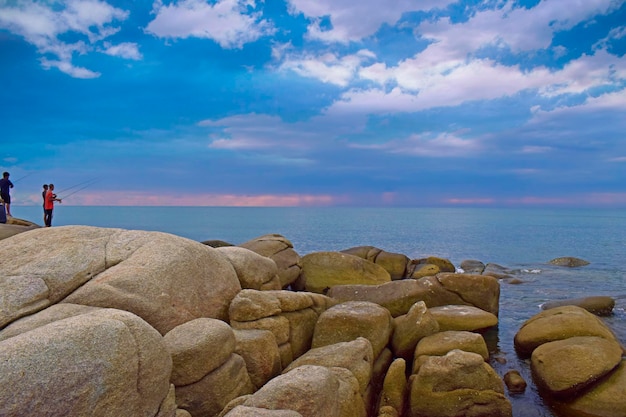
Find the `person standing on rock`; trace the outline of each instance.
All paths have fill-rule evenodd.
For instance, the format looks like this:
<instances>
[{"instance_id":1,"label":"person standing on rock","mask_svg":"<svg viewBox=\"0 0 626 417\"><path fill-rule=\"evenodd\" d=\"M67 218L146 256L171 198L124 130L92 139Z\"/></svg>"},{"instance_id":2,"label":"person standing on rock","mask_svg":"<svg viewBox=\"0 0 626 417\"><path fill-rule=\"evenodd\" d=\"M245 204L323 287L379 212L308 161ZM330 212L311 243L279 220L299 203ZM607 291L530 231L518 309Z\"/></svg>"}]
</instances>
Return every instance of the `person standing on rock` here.
<instances>
[{"instance_id":1,"label":"person standing on rock","mask_svg":"<svg viewBox=\"0 0 626 417\"><path fill-rule=\"evenodd\" d=\"M47 219L46 212L46 207L45 209L46 203L46 195L49 187L48 184L43 184L43 189L42 193L43 205L42 204L44 215L44 224L46 224L46 217Z\"/></svg>"},{"instance_id":2,"label":"person standing on rock","mask_svg":"<svg viewBox=\"0 0 626 417\"><path fill-rule=\"evenodd\" d=\"M14 187L13 183L9 179L10 174L8 172L4 172L3 177L0 181L0 198L2 199L6 212L6 216L12 217L10 210L11 199L9 189Z\"/></svg>"},{"instance_id":3,"label":"person standing on rock","mask_svg":"<svg viewBox=\"0 0 626 417\"><path fill-rule=\"evenodd\" d=\"M45 195L44 212L44 222L46 227L51 227L52 217L54 206L54 202L57 201L62 204L62 199L57 198L57 196L54 192L54 185L49 183L48 189Z\"/></svg>"}]
</instances>

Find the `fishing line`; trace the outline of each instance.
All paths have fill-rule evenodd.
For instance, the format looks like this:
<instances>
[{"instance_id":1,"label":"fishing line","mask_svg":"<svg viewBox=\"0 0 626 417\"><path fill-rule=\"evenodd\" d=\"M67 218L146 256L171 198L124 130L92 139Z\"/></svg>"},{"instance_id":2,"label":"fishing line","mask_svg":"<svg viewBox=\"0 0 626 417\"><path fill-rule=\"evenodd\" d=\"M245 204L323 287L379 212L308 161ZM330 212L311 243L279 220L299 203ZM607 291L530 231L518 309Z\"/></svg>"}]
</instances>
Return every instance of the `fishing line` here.
<instances>
[{"instance_id":1,"label":"fishing line","mask_svg":"<svg viewBox=\"0 0 626 417\"><path fill-rule=\"evenodd\" d=\"M86 185L62 197L60 197L58 198L62 200L68 198L68 197L77 193L89 187L95 183L98 182L98 179L94 180L96 181L91 181ZM70 188L74 188L76 187L72 187ZM85 184L85 182L82 183Z\"/></svg>"},{"instance_id":2,"label":"fishing line","mask_svg":"<svg viewBox=\"0 0 626 417\"><path fill-rule=\"evenodd\" d=\"M68 188L66 188L58 192L60 194L66 192L75 188L81 186L85 185L86 186L80 189L83 189L89 186L98 181L99 181L99 178L91 178L91 179L81 182L72 186Z\"/></svg>"}]
</instances>

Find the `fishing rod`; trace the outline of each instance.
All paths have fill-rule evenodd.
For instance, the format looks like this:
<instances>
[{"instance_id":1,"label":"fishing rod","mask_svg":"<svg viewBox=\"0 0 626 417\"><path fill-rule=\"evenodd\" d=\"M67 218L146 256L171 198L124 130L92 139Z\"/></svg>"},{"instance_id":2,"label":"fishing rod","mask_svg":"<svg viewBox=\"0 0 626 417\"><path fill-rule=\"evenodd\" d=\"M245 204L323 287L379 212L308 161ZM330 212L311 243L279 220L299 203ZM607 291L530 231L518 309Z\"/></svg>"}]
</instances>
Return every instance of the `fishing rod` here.
<instances>
[{"instance_id":1,"label":"fishing rod","mask_svg":"<svg viewBox=\"0 0 626 417\"><path fill-rule=\"evenodd\" d=\"M66 192L80 186L86 186L80 189L83 189L100 180L98 179L100 178L91 178L91 179L81 182L72 186L68 188L62 189L64 190L59 191L59 194Z\"/></svg>"},{"instance_id":2,"label":"fishing rod","mask_svg":"<svg viewBox=\"0 0 626 417\"><path fill-rule=\"evenodd\" d=\"M15 180L11 182L16 183L33 174L31 173L29 173L21 177L16 180Z\"/></svg>"},{"instance_id":3,"label":"fishing rod","mask_svg":"<svg viewBox=\"0 0 626 417\"><path fill-rule=\"evenodd\" d=\"M58 198L62 200L68 198L68 197L77 193L89 187L100 180L96 179L97 180L93 181L90 182L86 185L62 197L60 197ZM70 188L74 188L76 187L72 187ZM67 191L67 190L68 189L64 190Z\"/></svg>"}]
</instances>

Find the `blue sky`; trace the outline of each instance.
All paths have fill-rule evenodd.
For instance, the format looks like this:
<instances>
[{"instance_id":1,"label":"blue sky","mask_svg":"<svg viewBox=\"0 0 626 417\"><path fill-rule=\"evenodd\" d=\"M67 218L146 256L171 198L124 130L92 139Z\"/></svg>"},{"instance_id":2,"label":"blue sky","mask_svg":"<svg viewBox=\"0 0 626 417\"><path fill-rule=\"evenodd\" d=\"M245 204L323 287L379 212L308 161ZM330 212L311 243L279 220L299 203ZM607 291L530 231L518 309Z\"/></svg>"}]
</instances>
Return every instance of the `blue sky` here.
<instances>
[{"instance_id":1,"label":"blue sky","mask_svg":"<svg viewBox=\"0 0 626 417\"><path fill-rule=\"evenodd\" d=\"M52 181L68 205L335 206L567 206L626 207L626 1L604 0L266 0L135 0L68 0L58 1L0 0L0 170L11 172L13 204L41 204L41 185Z\"/></svg>"}]
</instances>

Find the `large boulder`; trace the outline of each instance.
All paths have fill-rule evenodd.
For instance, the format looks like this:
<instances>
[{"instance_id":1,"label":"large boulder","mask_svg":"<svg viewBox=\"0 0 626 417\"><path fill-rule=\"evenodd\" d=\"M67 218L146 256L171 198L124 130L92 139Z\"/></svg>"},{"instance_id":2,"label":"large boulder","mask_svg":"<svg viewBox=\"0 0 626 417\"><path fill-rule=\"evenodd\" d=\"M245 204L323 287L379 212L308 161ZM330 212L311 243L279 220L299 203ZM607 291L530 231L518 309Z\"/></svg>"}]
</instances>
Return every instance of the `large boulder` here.
<instances>
[{"instance_id":1,"label":"large boulder","mask_svg":"<svg viewBox=\"0 0 626 417\"><path fill-rule=\"evenodd\" d=\"M263 256L270 258L276 263L282 288L287 287L297 279L301 272L300 261L300 257L293 247L293 244L286 238L278 234L268 234L256 238L241 244L239 246L253 251Z\"/></svg>"},{"instance_id":2,"label":"large boulder","mask_svg":"<svg viewBox=\"0 0 626 417\"><path fill-rule=\"evenodd\" d=\"M514 344L517 352L523 357L530 356L535 348L545 343L580 336L595 336L619 343L617 339L613 333L600 318L578 306L563 306L543 311L527 320L516 334L514 338Z\"/></svg>"},{"instance_id":3,"label":"large boulder","mask_svg":"<svg viewBox=\"0 0 626 417\"><path fill-rule=\"evenodd\" d=\"M408 279L388 282L377 285L341 285L333 287L328 291L327 295L341 302L346 301L368 301L376 303L388 309L394 318L407 313L414 304L419 301L424 301L428 308L449 305L472 305L497 316L499 308L499 297L500 289L497 279L487 276L464 274L441 273L434 276L430 276L419 279Z\"/></svg>"},{"instance_id":4,"label":"large boulder","mask_svg":"<svg viewBox=\"0 0 626 417\"><path fill-rule=\"evenodd\" d=\"M0 240L2 240L21 233L31 230L36 229L41 227L30 222L11 217L7 218L7 223L0 223Z\"/></svg>"},{"instance_id":5,"label":"large boulder","mask_svg":"<svg viewBox=\"0 0 626 417\"><path fill-rule=\"evenodd\" d=\"M232 264L238 276L242 289L269 290L279 290L283 288L278 273L278 269L275 262L271 259L260 255L248 249L234 246L226 246L217 248L218 251L226 256Z\"/></svg>"},{"instance_id":6,"label":"large boulder","mask_svg":"<svg viewBox=\"0 0 626 417\"><path fill-rule=\"evenodd\" d=\"M588 416L617 417L626 416L626 360L622 360L619 366L601 381L575 399L567 402L557 403L560 415L567 416Z\"/></svg>"},{"instance_id":7,"label":"large boulder","mask_svg":"<svg viewBox=\"0 0 626 417\"><path fill-rule=\"evenodd\" d=\"M359 284L368 285L376 285L391 281L391 276L383 267L360 257L344 253L343 252L316 252L307 254L301 258L302 271L300 279L303 283L305 291L326 294L329 289L337 285Z\"/></svg>"},{"instance_id":8,"label":"large boulder","mask_svg":"<svg viewBox=\"0 0 626 417\"><path fill-rule=\"evenodd\" d=\"M609 296L590 296L588 297L550 301L545 303L541 306L543 310L569 305L574 305L582 308L594 314L601 316L608 316L612 314L615 303L615 299Z\"/></svg>"},{"instance_id":9,"label":"large boulder","mask_svg":"<svg viewBox=\"0 0 626 417\"><path fill-rule=\"evenodd\" d=\"M397 317L393 319L394 329L391 341L391 347L396 357L401 357L408 360L412 359L416 344L423 338L439 331L439 324L428 310L424 302L421 301L414 304L407 314Z\"/></svg>"},{"instance_id":10,"label":"large boulder","mask_svg":"<svg viewBox=\"0 0 626 417\"><path fill-rule=\"evenodd\" d=\"M414 355L416 359L413 373L416 373L419 366L419 357L424 356L443 356L453 350L460 350L479 354L486 362L489 357L488 349L484 339L480 334L466 331L443 331L423 338L416 346Z\"/></svg>"},{"instance_id":11,"label":"large boulder","mask_svg":"<svg viewBox=\"0 0 626 417\"><path fill-rule=\"evenodd\" d=\"M38 416L64 416L68 417L128 415L137 416L157 416L162 405L170 392L170 375L172 363L161 336L156 330L134 314L112 309L101 309L49 323L0 342L0 415L5 417Z\"/></svg>"},{"instance_id":12,"label":"large boulder","mask_svg":"<svg viewBox=\"0 0 626 417\"><path fill-rule=\"evenodd\" d=\"M350 371L344 368L309 365L303 365L273 379L256 392L243 400L241 406L278 410L292 410L298 412L304 417L366 417L365 403L359 393L359 382Z\"/></svg>"},{"instance_id":13,"label":"large boulder","mask_svg":"<svg viewBox=\"0 0 626 417\"><path fill-rule=\"evenodd\" d=\"M350 370L359 382L360 392L363 396L372 377L374 357L371 343L365 338L360 337L350 342L341 342L334 344L312 349L291 363L282 373L286 373L302 365L312 365L325 366L330 368L335 367L341 367Z\"/></svg>"},{"instance_id":14,"label":"large boulder","mask_svg":"<svg viewBox=\"0 0 626 417\"><path fill-rule=\"evenodd\" d=\"M0 300L0 328L19 318L33 313L59 302L125 310L140 316L162 334L181 324L199 317L208 317L227 320L230 301L241 289L235 270L226 257L214 249L191 240L164 233L79 226L65 226L52 228L42 228L19 234L3 242L3 256L0 260L0 285L2 296Z\"/></svg>"},{"instance_id":15,"label":"large boulder","mask_svg":"<svg viewBox=\"0 0 626 417\"><path fill-rule=\"evenodd\" d=\"M419 368L418 373L411 376L409 380L410 388L410 417L455 417L459 416L504 417L512 417L512 406L504 394L504 383L497 374L484 360L482 356L475 353L454 350L443 356L432 356L427 358Z\"/></svg>"},{"instance_id":16,"label":"large boulder","mask_svg":"<svg viewBox=\"0 0 626 417\"><path fill-rule=\"evenodd\" d=\"M369 340L373 349L374 359L380 354L387 345L393 330L393 324L391 315L386 309L376 304L367 302L347 302L333 306L320 315L313 334L312 349L341 342L348 342L363 337Z\"/></svg>"},{"instance_id":17,"label":"large boulder","mask_svg":"<svg viewBox=\"0 0 626 417\"><path fill-rule=\"evenodd\" d=\"M553 395L562 396L573 396L590 386L610 372L622 362L622 348L617 342L597 337L574 337L566 339L550 342L541 345L534 350L531 357L531 367L536 384Z\"/></svg>"},{"instance_id":18,"label":"large boulder","mask_svg":"<svg viewBox=\"0 0 626 417\"><path fill-rule=\"evenodd\" d=\"M379 412L379 416L387 414L387 415L400 416L404 415L406 403L406 390L407 386L406 369L406 360L399 358L393 361L388 370L385 376L380 397Z\"/></svg>"},{"instance_id":19,"label":"large boulder","mask_svg":"<svg viewBox=\"0 0 626 417\"><path fill-rule=\"evenodd\" d=\"M438 323L440 331L457 330L478 331L487 329L498 324L498 318L493 314L476 307L464 305L449 305L447 306L433 307L429 309L430 313Z\"/></svg>"},{"instance_id":20,"label":"large boulder","mask_svg":"<svg viewBox=\"0 0 626 417\"><path fill-rule=\"evenodd\" d=\"M398 253L387 252L381 249L371 246L360 246L340 251L343 253L354 255L375 263L383 267L390 275L392 280L400 279L406 276L406 269L410 260L406 255Z\"/></svg>"},{"instance_id":21,"label":"large boulder","mask_svg":"<svg viewBox=\"0 0 626 417\"><path fill-rule=\"evenodd\" d=\"M163 338L168 351L172 355L173 368L170 381L177 386L187 385L198 381L206 375L219 367L227 361L235 349L235 338L232 328L226 323L217 319L199 318L188 322L176 327L167 333Z\"/></svg>"},{"instance_id":22,"label":"large boulder","mask_svg":"<svg viewBox=\"0 0 626 417\"><path fill-rule=\"evenodd\" d=\"M244 359L248 373L256 391L272 378L280 374L281 368L281 359L278 345L272 332L265 330L239 330L235 329L234 333L236 341L235 353L239 355Z\"/></svg>"}]
</instances>

